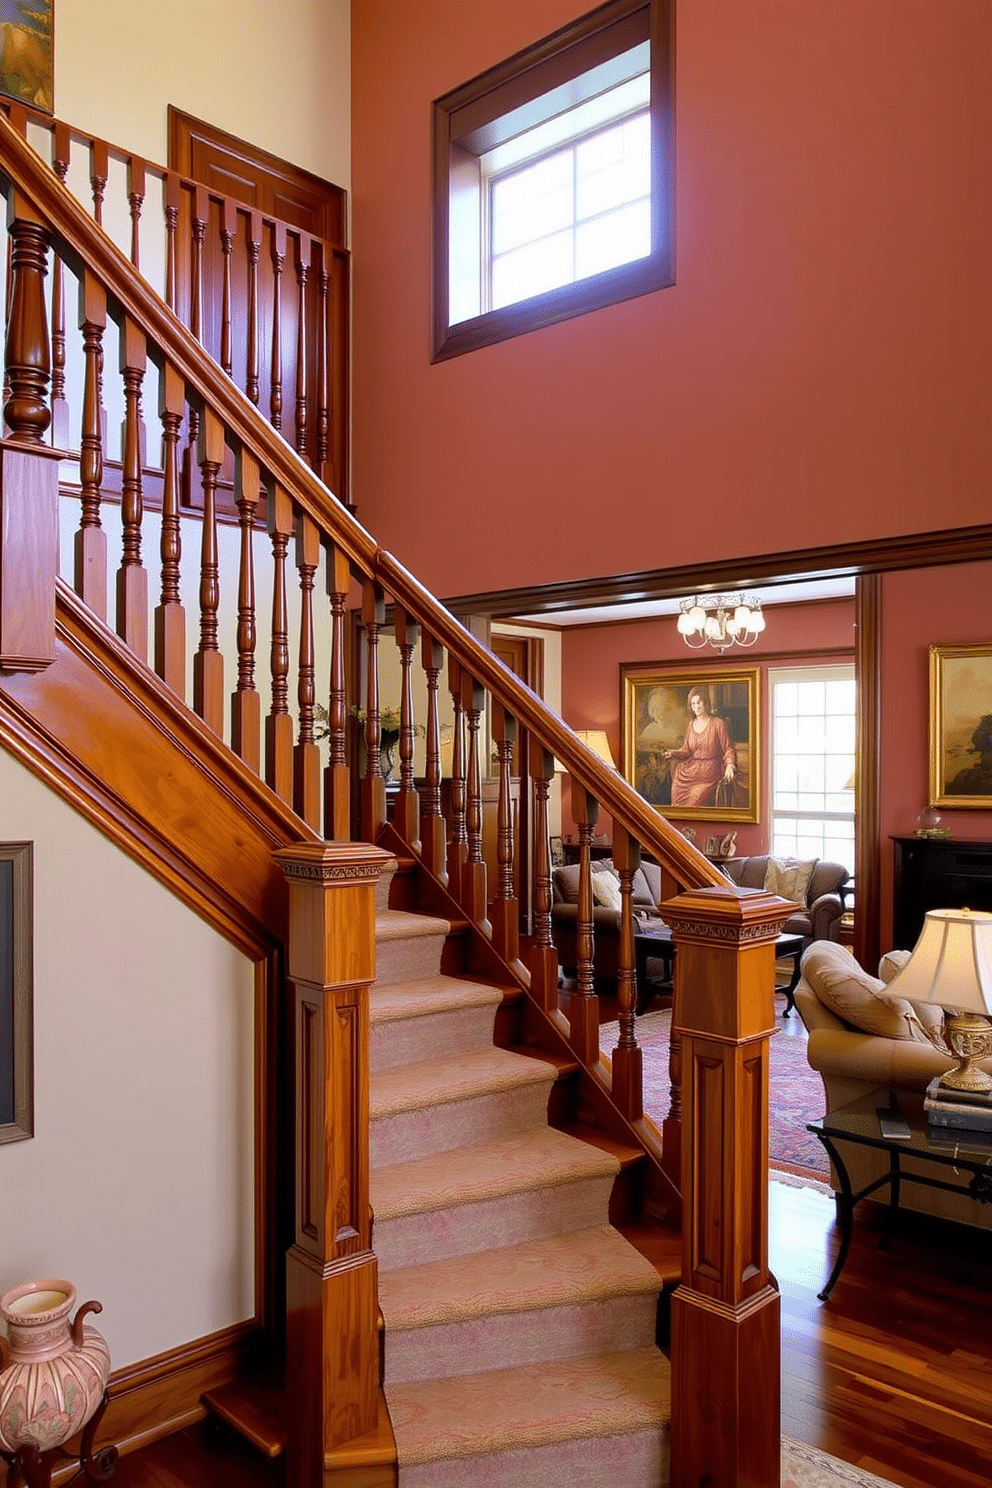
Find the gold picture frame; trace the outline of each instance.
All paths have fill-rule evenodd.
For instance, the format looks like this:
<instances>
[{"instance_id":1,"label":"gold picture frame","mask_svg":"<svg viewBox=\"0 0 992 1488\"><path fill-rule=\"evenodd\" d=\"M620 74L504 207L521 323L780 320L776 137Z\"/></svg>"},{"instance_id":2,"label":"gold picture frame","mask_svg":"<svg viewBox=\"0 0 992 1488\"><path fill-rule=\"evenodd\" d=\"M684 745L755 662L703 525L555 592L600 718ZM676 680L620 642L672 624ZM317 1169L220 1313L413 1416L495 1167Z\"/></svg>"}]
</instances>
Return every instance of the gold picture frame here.
<instances>
[{"instance_id":1,"label":"gold picture frame","mask_svg":"<svg viewBox=\"0 0 992 1488\"><path fill-rule=\"evenodd\" d=\"M624 777L643 799L669 819L757 823L760 818L759 781L759 670L719 668L650 669L632 664L621 664L621 725ZM691 710L690 695L702 693L705 706L697 713ZM705 716L712 720L710 727L694 729L695 718ZM698 750L692 741L699 736Z\"/></svg>"},{"instance_id":2,"label":"gold picture frame","mask_svg":"<svg viewBox=\"0 0 992 1488\"><path fill-rule=\"evenodd\" d=\"M992 808L992 641L961 645L933 645L929 647L930 679L929 801L933 806L984 809Z\"/></svg>"}]
</instances>

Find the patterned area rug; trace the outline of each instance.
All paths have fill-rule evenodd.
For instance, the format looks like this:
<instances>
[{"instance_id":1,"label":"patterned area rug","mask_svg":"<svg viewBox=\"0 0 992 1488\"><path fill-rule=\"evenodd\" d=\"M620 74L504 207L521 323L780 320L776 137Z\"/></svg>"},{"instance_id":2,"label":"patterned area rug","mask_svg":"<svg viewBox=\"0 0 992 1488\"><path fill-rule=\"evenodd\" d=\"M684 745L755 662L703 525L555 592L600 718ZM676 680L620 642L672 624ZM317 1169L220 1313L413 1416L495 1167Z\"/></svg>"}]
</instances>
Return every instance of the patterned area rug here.
<instances>
[{"instance_id":1,"label":"patterned area rug","mask_svg":"<svg viewBox=\"0 0 992 1488\"><path fill-rule=\"evenodd\" d=\"M891 1481L872 1474L783 1435L781 1446L781 1488L892 1488Z\"/></svg>"},{"instance_id":2,"label":"patterned area rug","mask_svg":"<svg viewBox=\"0 0 992 1488\"><path fill-rule=\"evenodd\" d=\"M776 1021L780 1031L771 1040L769 1157L772 1164L784 1171L823 1180L829 1177L829 1165L822 1144L805 1129L807 1122L825 1113L823 1081L807 1062L805 1030L795 1011L785 1020L781 1015L786 1000L781 996L776 998ZM670 1106L668 1058L671 1009L663 1009L636 1019L636 1038L643 1051L645 1112L659 1127ZM601 1029L601 1047L609 1052L615 1044L619 1025L609 1024Z\"/></svg>"}]
</instances>

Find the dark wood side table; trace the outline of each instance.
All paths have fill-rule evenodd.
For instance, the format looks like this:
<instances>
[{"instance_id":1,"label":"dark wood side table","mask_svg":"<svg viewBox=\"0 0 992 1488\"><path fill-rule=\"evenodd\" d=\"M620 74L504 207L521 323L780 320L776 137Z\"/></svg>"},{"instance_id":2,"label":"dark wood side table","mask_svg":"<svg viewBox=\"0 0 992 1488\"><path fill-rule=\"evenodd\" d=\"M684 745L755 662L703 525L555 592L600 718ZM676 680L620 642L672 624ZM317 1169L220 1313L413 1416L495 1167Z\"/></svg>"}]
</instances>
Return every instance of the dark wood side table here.
<instances>
[{"instance_id":1,"label":"dark wood side table","mask_svg":"<svg viewBox=\"0 0 992 1488\"><path fill-rule=\"evenodd\" d=\"M894 1092L882 1087L806 1125L821 1142L832 1162L842 1189L836 1196L842 1240L834 1266L819 1298L825 1302L842 1271L849 1250L856 1204L871 1194L887 1186L889 1197L888 1219L890 1229L898 1210L902 1182L907 1182L956 1193L965 1193L980 1203L992 1203L992 1142L985 1141L985 1134L954 1131L948 1140L943 1130L931 1134L923 1106L923 1096L904 1091ZM847 1143L876 1148L889 1154L889 1170L857 1192L853 1191L840 1148ZM949 1182L946 1178L905 1171L901 1165L904 1154L931 1162L939 1169L960 1173L967 1182ZM911 1128L908 1140L883 1136L879 1124L879 1111L902 1116Z\"/></svg>"}]
</instances>

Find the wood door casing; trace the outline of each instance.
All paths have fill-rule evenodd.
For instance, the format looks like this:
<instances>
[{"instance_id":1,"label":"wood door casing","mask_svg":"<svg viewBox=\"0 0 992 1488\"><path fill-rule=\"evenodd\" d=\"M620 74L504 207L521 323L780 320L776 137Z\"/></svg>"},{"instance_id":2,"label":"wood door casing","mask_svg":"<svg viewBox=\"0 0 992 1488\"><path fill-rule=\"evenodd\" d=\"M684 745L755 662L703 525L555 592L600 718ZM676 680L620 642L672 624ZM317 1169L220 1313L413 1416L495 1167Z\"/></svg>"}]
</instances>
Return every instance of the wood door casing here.
<instances>
[{"instance_id":1,"label":"wood door casing","mask_svg":"<svg viewBox=\"0 0 992 1488\"><path fill-rule=\"evenodd\" d=\"M347 191L171 106L168 111L169 169L215 193L209 204L202 260L202 345L219 361L224 265L217 194L289 227L279 279L279 340L281 351L280 431L293 444L299 355L297 256L307 262L307 332L303 352L306 379L304 425L305 458L316 469L318 405L314 383L319 354L318 274L326 275L326 419L327 453L317 472L342 503L350 502L350 255L347 248ZM258 404L261 415L276 421L271 409L273 371L270 351L275 311L273 264L275 226L264 227L258 271L258 322L260 341ZM231 284L231 315L235 380L244 387L240 374L246 350L248 320L246 250L239 226ZM177 295L181 307L190 299L189 271L183 255L179 262ZM217 505L227 516L236 515L228 489L229 469L224 467ZM189 235L189 200L182 196L179 235ZM188 485L188 505L198 509L201 504L197 478Z\"/></svg>"}]
</instances>

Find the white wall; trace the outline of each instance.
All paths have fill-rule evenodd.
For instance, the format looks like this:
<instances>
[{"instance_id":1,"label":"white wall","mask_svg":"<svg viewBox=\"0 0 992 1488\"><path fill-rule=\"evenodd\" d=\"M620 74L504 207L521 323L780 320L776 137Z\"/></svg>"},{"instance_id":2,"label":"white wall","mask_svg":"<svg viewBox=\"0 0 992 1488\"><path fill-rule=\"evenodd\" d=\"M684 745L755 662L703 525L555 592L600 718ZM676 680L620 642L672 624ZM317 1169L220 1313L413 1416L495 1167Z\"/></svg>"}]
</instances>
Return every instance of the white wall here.
<instances>
[{"instance_id":1,"label":"white wall","mask_svg":"<svg viewBox=\"0 0 992 1488\"><path fill-rule=\"evenodd\" d=\"M252 1186L253 972L251 964L7 753L0 752L0 832L5 840L34 842L34 1001L35 1137L0 1147L0 1290L45 1275L64 1276L76 1285L80 1301L96 1297L105 1307L96 1324L107 1337L114 1369L154 1355L254 1315Z\"/></svg>"},{"instance_id":2,"label":"white wall","mask_svg":"<svg viewBox=\"0 0 992 1488\"><path fill-rule=\"evenodd\" d=\"M171 104L342 186L350 187L350 0L293 0L292 5L273 4L271 0L172 0L166 5L144 0L57 0L55 11L55 116L163 166L167 156L166 108Z\"/></svg>"}]
</instances>

